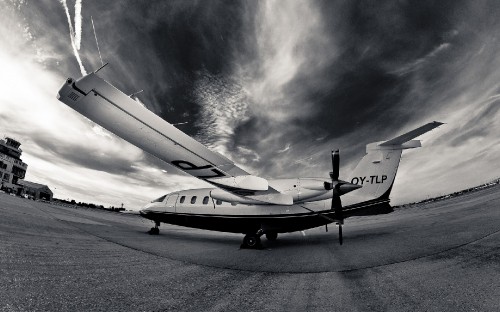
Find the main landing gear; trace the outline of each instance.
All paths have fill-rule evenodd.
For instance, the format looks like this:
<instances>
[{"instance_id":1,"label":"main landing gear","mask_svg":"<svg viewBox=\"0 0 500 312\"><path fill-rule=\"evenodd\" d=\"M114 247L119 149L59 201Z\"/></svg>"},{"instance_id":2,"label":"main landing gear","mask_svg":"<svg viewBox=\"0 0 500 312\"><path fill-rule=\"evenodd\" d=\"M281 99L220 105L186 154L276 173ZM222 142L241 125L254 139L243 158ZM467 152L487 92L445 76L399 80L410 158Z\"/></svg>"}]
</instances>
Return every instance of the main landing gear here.
<instances>
[{"instance_id":1,"label":"main landing gear","mask_svg":"<svg viewBox=\"0 0 500 312\"><path fill-rule=\"evenodd\" d=\"M260 235L254 234L248 234L244 236L243 242L240 248L243 249L258 249L262 248L260 237Z\"/></svg>"},{"instance_id":2,"label":"main landing gear","mask_svg":"<svg viewBox=\"0 0 500 312\"><path fill-rule=\"evenodd\" d=\"M155 226L148 231L149 234L152 235L157 235L159 234L159 230L160 222L155 221Z\"/></svg>"},{"instance_id":3,"label":"main landing gear","mask_svg":"<svg viewBox=\"0 0 500 312\"><path fill-rule=\"evenodd\" d=\"M260 230L256 232L258 233L252 233L246 234L243 240L243 242L240 248L243 249L260 249L262 248L261 239L260 237L264 234L263 230ZM265 232L266 239L270 241L274 241L278 238L278 233L276 232L267 232L266 234Z\"/></svg>"}]
</instances>

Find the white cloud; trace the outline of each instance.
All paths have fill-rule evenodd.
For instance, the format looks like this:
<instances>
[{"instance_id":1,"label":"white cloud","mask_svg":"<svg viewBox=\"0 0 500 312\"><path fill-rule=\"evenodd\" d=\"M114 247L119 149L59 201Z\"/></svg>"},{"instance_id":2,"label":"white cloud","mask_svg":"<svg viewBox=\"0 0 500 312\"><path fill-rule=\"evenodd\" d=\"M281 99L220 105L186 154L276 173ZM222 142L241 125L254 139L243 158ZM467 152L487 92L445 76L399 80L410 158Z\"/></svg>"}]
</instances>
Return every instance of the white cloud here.
<instances>
[{"instance_id":1,"label":"white cloud","mask_svg":"<svg viewBox=\"0 0 500 312\"><path fill-rule=\"evenodd\" d=\"M255 32L257 47L257 58L255 62L240 67L238 74L250 99L252 113L258 116L265 116L277 122L285 122L302 114L312 113L312 103L305 103L302 99L296 100L287 88L289 83L298 76L313 72L335 57L335 50L329 39L325 37L320 12L310 1L267 1L260 3L255 22Z\"/></svg>"},{"instance_id":2,"label":"white cloud","mask_svg":"<svg viewBox=\"0 0 500 312\"><path fill-rule=\"evenodd\" d=\"M204 130L196 135L197 139L213 150L227 156L230 154L227 148L236 126L247 118L247 95L236 81L230 81L220 76L213 76L207 73L201 73L193 91L199 103L201 103L201 118L199 118L199 126Z\"/></svg>"}]
</instances>

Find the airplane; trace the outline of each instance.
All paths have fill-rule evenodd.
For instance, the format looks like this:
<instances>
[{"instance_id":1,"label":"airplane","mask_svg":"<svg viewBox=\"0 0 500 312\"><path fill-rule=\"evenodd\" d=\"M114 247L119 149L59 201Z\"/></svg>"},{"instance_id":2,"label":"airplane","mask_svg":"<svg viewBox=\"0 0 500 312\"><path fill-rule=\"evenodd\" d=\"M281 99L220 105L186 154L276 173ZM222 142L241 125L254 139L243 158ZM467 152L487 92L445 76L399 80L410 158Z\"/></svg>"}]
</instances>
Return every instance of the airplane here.
<instances>
[{"instance_id":1,"label":"airplane","mask_svg":"<svg viewBox=\"0 0 500 312\"><path fill-rule=\"evenodd\" d=\"M159 235L159 225L164 223L208 230L245 234L241 248L262 248L261 236L265 235L269 241L277 240L278 234L293 232L323 226L328 230L328 224L336 223L339 230L339 243L343 244L342 227L345 218L357 215L367 215L391 212L390 196L403 150L420 147L422 143L415 138L441 125L441 122L431 122L390 140L366 144L366 154L357 165L348 181L339 179L340 151L331 151L332 171L328 180L322 177L306 177L275 179L266 179L249 173L221 154L209 149L155 114L133 99L97 75L98 70L78 79L68 78L57 94L57 98L84 116L141 149L188 174L212 184L213 188L193 189L169 193L150 202L139 212L141 216L154 222L154 227L149 230L149 234Z\"/></svg>"}]
</instances>

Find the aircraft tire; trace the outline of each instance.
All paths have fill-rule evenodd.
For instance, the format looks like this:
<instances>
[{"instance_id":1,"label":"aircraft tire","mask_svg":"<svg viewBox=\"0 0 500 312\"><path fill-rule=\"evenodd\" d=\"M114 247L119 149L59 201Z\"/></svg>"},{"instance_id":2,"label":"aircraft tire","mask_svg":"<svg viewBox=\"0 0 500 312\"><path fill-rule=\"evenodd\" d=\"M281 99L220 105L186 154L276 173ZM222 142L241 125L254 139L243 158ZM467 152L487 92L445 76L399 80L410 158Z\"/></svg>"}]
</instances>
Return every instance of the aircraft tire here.
<instances>
[{"instance_id":1,"label":"aircraft tire","mask_svg":"<svg viewBox=\"0 0 500 312\"><path fill-rule=\"evenodd\" d=\"M270 241L275 241L277 239L278 235L278 233L276 232L269 232L264 235L266 235L266 239Z\"/></svg>"},{"instance_id":2,"label":"aircraft tire","mask_svg":"<svg viewBox=\"0 0 500 312\"><path fill-rule=\"evenodd\" d=\"M159 233L159 228L158 228L152 227L154 228L152 228L147 232L151 235L158 235Z\"/></svg>"},{"instance_id":3,"label":"aircraft tire","mask_svg":"<svg viewBox=\"0 0 500 312\"><path fill-rule=\"evenodd\" d=\"M254 234L246 234L243 240L242 248L244 248L255 249L260 247L260 238L258 235Z\"/></svg>"}]
</instances>

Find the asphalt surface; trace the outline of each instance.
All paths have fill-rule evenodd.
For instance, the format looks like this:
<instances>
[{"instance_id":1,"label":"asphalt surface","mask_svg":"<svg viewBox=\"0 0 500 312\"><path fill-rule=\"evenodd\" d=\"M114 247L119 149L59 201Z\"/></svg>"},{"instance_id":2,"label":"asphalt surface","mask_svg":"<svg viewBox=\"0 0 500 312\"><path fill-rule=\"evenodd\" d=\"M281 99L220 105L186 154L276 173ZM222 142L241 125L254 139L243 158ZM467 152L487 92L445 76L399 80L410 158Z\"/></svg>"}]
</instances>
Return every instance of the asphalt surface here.
<instances>
[{"instance_id":1,"label":"asphalt surface","mask_svg":"<svg viewBox=\"0 0 500 312\"><path fill-rule=\"evenodd\" d=\"M324 227L291 234L281 234L274 243L263 239L264 250L240 250L242 235L211 232L162 224L159 236L146 235L152 223L138 216L88 209L62 207L15 197L0 193L0 311L338 311L500 311L500 186L438 202L397 210L391 214L347 219L344 229L344 246L338 246L336 227L330 226L327 234Z\"/></svg>"}]
</instances>

